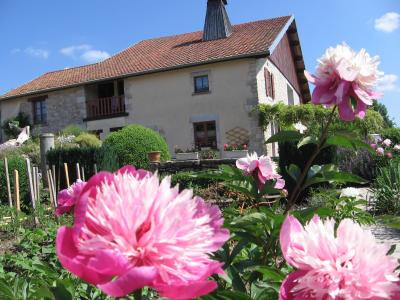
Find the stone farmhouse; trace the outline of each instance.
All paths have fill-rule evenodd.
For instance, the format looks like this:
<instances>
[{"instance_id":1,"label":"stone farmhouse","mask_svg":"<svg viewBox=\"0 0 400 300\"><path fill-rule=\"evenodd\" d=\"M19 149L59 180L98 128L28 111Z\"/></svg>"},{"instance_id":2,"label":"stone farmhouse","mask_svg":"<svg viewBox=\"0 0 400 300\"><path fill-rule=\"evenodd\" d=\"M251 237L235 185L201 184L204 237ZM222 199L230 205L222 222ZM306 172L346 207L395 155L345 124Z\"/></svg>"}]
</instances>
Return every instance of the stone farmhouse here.
<instances>
[{"instance_id":1,"label":"stone farmhouse","mask_svg":"<svg viewBox=\"0 0 400 300\"><path fill-rule=\"evenodd\" d=\"M265 150L264 140L276 131L276 126L272 126L265 132L259 127L257 115L251 110L259 103L274 103L281 101L291 106L310 101L310 90L304 74L305 66L294 16L285 16L231 26L226 9L227 0L208 0L204 31L144 40L99 63L47 73L27 83L0 96L0 117L3 121L23 112L29 116L32 123L40 127L41 132L57 132L70 124L77 124L103 138L108 134L130 124L137 123L157 130L165 137L171 150L176 146L180 148L207 147L222 149L224 144L249 144L249 150L276 155L274 146Z\"/></svg>"}]
</instances>

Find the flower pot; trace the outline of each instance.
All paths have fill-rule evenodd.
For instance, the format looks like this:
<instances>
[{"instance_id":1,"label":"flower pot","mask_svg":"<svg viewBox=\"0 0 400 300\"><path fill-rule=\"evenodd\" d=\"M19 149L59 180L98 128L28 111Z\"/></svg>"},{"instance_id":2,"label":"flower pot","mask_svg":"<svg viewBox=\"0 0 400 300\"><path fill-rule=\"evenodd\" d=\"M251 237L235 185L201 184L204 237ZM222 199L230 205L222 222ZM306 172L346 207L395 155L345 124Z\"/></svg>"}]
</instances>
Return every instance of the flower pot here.
<instances>
[{"instance_id":1,"label":"flower pot","mask_svg":"<svg viewBox=\"0 0 400 300\"><path fill-rule=\"evenodd\" d=\"M191 160L199 160L199 153L197 152L190 152L186 153L176 153L176 160L182 161Z\"/></svg>"},{"instance_id":2,"label":"flower pot","mask_svg":"<svg viewBox=\"0 0 400 300\"><path fill-rule=\"evenodd\" d=\"M225 151L225 149L222 153L222 158L227 159L237 159L245 157L248 155L248 150L241 150Z\"/></svg>"},{"instance_id":3,"label":"flower pot","mask_svg":"<svg viewBox=\"0 0 400 300\"><path fill-rule=\"evenodd\" d=\"M161 160L161 152L159 151L151 151L153 152L148 152L148 157L150 162L160 162Z\"/></svg>"}]
</instances>

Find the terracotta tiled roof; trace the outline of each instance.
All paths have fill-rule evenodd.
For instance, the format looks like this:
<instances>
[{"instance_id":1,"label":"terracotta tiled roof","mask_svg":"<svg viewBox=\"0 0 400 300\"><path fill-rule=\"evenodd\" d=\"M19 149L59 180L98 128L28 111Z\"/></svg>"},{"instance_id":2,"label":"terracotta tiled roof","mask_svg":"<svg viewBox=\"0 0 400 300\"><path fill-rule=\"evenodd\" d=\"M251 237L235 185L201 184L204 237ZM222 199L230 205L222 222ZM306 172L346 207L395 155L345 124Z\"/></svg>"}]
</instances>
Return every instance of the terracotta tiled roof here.
<instances>
[{"instance_id":1,"label":"terracotta tiled roof","mask_svg":"<svg viewBox=\"0 0 400 300\"><path fill-rule=\"evenodd\" d=\"M100 63L57 71L47 73L1 96L0 99L9 98L63 88L100 80L154 72L186 66L201 64L222 60L226 60L260 54L266 54L268 49L289 20L289 16L241 24L233 27L233 33L229 38L204 42L202 38L202 32L196 32L160 38L145 40L136 44Z\"/></svg>"}]
</instances>

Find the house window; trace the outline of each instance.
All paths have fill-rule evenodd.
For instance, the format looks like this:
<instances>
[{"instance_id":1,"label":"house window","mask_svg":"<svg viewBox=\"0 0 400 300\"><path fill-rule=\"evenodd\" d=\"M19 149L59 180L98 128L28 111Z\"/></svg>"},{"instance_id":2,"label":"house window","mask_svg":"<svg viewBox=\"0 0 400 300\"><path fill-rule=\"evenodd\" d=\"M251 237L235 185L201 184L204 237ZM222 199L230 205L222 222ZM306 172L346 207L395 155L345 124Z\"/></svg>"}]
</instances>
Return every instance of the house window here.
<instances>
[{"instance_id":1,"label":"house window","mask_svg":"<svg viewBox=\"0 0 400 300\"><path fill-rule=\"evenodd\" d=\"M47 109L46 98L48 97L41 97L43 98L39 98L32 100L33 102L33 118L34 124L46 124L47 122Z\"/></svg>"},{"instance_id":2,"label":"house window","mask_svg":"<svg viewBox=\"0 0 400 300\"><path fill-rule=\"evenodd\" d=\"M266 92L266 96L274 100L275 99L275 95L274 74L271 72L266 68L264 68L264 75Z\"/></svg>"},{"instance_id":3,"label":"house window","mask_svg":"<svg viewBox=\"0 0 400 300\"><path fill-rule=\"evenodd\" d=\"M195 76L194 79L194 87L195 93L200 93L209 92L209 80L208 75L203 75L201 76Z\"/></svg>"},{"instance_id":4,"label":"house window","mask_svg":"<svg viewBox=\"0 0 400 300\"><path fill-rule=\"evenodd\" d=\"M289 105L294 105L294 92L292 88L288 85L287 86L288 102Z\"/></svg>"},{"instance_id":5,"label":"house window","mask_svg":"<svg viewBox=\"0 0 400 300\"><path fill-rule=\"evenodd\" d=\"M88 131L91 133L95 135L96 135L96 137L100 139L100 137L103 132L103 130L101 129L97 130Z\"/></svg>"},{"instance_id":6,"label":"house window","mask_svg":"<svg viewBox=\"0 0 400 300\"><path fill-rule=\"evenodd\" d=\"M215 149L217 148L216 121L209 121L211 122L206 122L194 123L194 136L195 144L196 148L202 148L209 147Z\"/></svg>"}]
</instances>

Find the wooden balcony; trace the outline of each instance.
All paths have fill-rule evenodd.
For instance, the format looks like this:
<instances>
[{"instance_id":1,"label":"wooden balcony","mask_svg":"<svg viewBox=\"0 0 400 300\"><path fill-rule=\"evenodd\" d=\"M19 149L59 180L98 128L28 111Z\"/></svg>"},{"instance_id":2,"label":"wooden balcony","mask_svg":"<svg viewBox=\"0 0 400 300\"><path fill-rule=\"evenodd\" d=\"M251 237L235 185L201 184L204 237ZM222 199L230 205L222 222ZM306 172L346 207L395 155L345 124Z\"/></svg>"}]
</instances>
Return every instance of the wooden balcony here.
<instances>
[{"instance_id":1,"label":"wooden balcony","mask_svg":"<svg viewBox=\"0 0 400 300\"><path fill-rule=\"evenodd\" d=\"M103 119L108 118L116 117L126 115L125 102L125 98L122 94L122 96L117 96L106 98L101 98L87 101L86 105L87 109L87 120Z\"/></svg>"}]
</instances>

